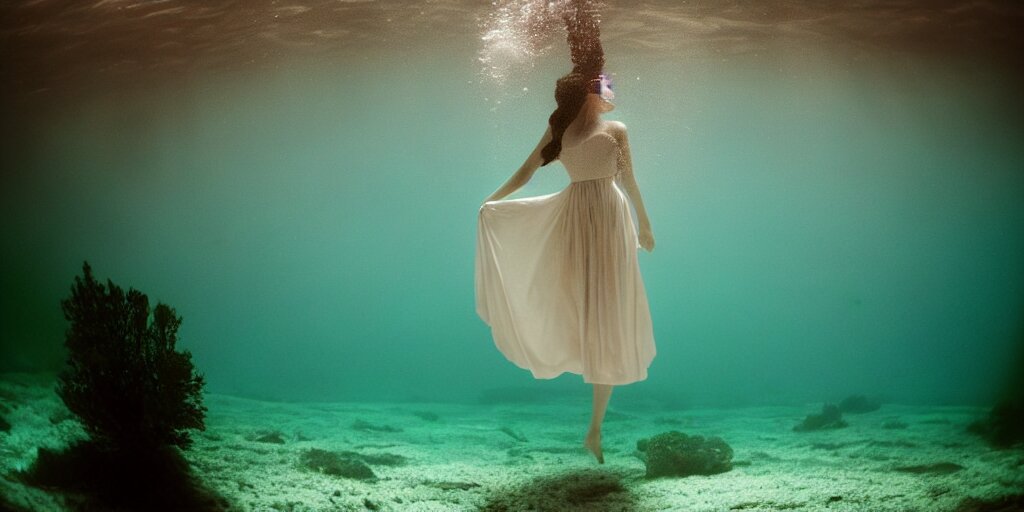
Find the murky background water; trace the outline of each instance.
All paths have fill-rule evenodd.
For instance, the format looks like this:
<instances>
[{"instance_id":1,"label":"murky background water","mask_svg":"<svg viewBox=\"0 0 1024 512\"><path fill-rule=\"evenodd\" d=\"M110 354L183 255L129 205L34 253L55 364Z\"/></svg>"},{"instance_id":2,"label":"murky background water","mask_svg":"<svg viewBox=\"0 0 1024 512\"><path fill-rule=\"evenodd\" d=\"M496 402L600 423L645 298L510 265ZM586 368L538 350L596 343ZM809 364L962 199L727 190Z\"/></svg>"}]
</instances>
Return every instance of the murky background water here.
<instances>
[{"instance_id":1,"label":"murky background water","mask_svg":"<svg viewBox=\"0 0 1024 512\"><path fill-rule=\"evenodd\" d=\"M587 392L575 374L540 383L502 358L473 309L473 258L477 206L516 169L536 143L554 106L553 81L571 68L563 39L536 3L410 2L136 2L103 0L92 3L12 2L0 7L2 95L0 205L3 264L0 274L0 369L60 368L65 324L58 305L86 259L98 277L140 289L183 315L182 340L214 392L293 400L468 399L484 388L523 385ZM647 381L615 393L654 393L686 402L721 404L839 398L849 392L878 393L903 402L984 402L1014 370L1007 363L1024 342L1024 134L1020 65L1022 8L1011 2L852 2L826 6L811 2L664 2L604 5L601 26L608 71L615 73L617 110L607 115L630 126L634 165L658 244L654 253L640 253L659 350ZM553 192L569 181L558 163L543 168L519 196Z\"/></svg>"}]
</instances>

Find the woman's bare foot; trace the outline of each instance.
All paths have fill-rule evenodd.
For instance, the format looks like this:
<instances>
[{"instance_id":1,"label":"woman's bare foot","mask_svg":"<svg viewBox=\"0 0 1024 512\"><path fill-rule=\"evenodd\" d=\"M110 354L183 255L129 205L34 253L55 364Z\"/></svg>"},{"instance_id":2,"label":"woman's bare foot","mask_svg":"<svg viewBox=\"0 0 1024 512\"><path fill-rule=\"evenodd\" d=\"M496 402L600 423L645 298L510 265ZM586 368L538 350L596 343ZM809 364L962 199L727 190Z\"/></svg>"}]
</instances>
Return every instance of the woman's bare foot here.
<instances>
[{"instance_id":1,"label":"woman's bare foot","mask_svg":"<svg viewBox=\"0 0 1024 512\"><path fill-rule=\"evenodd\" d=\"M584 446L596 456L597 460L600 464L604 464L604 460L601 445L601 436L600 432L589 432L584 442Z\"/></svg>"}]
</instances>

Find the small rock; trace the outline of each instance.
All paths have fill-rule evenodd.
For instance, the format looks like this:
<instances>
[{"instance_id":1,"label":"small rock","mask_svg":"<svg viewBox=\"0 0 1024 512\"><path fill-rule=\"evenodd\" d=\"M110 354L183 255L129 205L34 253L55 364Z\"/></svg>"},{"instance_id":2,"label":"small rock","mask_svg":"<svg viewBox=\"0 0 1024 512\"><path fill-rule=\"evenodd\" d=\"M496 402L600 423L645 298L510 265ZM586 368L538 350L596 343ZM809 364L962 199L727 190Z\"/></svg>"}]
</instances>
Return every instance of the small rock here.
<instances>
[{"instance_id":1,"label":"small rock","mask_svg":"<svg viewBox=\"0 0 1024 512\"><path fill-rule=\"evenodd\" d=\"M637 449L642 453L647 469L647 478L662 476L686 476L695 474L708 475L724 472L732 469L731 459L733 454L733 449L719 437L710 436L706 439L699 435L690 436L674 430L646 439L642 439L637 442Z\"/></svg>"},{"instance_id":2,"label":"small rock","mask_svg":"<svg viewBox=\"0 0 1024 512\"><path fill-rule=\"evenodd\" d=\"M822 409L822 413L807 415L803 422L793 427L793 431L810 431L839 428L847 427L847 422L841 419L841 412L836 405L825 404Z\"/></svg>"},{"instance_id":3,"label":"small rock","mask_svg":"<svg viewBox=\"0 0 1024 512\"><path fill-rule=\"evenodd\" d=\"M320 449L312 448L301 453L300 464L309 469L330 475L363 480L376 480L376 476L370 467L358 459L343 457L336 453Z\"/></svg>"}]
</instances>

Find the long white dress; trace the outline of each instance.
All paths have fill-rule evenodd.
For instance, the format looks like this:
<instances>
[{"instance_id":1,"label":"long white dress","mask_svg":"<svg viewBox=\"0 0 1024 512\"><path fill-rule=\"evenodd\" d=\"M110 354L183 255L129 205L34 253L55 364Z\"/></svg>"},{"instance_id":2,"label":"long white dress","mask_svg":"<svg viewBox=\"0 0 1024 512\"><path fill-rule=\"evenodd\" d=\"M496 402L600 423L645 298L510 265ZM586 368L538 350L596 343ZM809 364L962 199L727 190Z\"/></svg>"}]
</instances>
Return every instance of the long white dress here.
<instances>
[{"instance_id":1,"label":"long white dress","mask_svg":"<svg viewBox=\"0 0 1024 512\"><path fill-rule=\"evenodd\" d=\"M647 379L647 370L656 353L649 307L638 261L638 237L629 202L619 185L619 144L611 134L598 132L572 147L563 147L559 156L572 182L560 192L540 196L486 202L479 208L475 271L476 311L491 328L494 342L507 359L541 379L552 379L565 372L581 374L585 383L623 385Z\"/></svg>"}]
</instances>

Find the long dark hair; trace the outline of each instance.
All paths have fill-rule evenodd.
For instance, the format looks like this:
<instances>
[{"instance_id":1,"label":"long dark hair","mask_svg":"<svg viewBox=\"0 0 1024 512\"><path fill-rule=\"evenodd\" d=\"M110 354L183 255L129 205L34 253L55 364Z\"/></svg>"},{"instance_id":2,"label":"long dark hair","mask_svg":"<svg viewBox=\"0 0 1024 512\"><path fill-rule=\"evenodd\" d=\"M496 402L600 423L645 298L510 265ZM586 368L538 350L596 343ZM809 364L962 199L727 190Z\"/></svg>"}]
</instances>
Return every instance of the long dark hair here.
<instances>
[{"instance_id":1,"label":"long dark hair","mask_svg":"<svg viewBox=\"0 0 1024 512\"><path fill-rule=\"evenodd\" d=\"M567 32L567 39L573 64L573 70L556 81L555 97L558 108L548 117L553 139L542 149L543 166L558 158L562 147L562 137L567 127L578 115L584 103L592 80L597 78L604 66L604 56L595 9L588 0L574 0L571 7L563 14Z\"/></svg>"}]
</instances>

